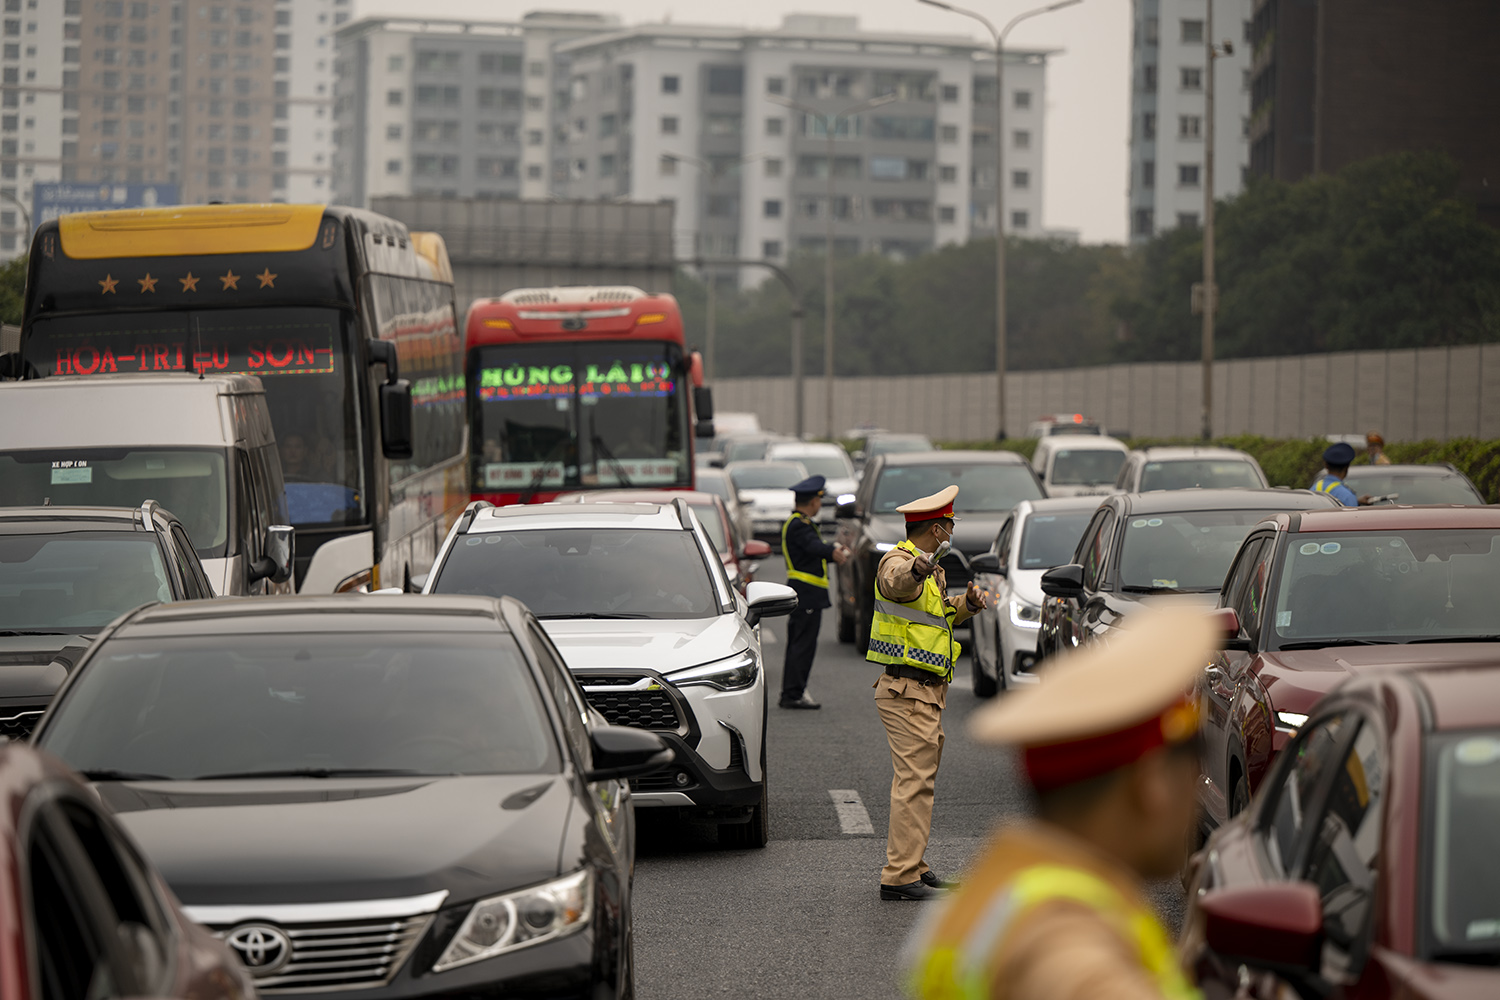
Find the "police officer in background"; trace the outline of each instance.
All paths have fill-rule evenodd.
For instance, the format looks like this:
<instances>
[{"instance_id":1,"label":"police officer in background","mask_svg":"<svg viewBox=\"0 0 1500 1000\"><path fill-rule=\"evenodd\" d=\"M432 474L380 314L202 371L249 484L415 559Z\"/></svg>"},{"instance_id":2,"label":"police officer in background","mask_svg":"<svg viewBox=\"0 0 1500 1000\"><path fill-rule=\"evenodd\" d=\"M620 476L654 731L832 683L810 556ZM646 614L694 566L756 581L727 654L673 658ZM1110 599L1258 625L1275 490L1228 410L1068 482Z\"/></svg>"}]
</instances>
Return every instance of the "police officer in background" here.
<instances>
[{"instance_id":1,"label":"police officer in background","mask_svg":"<svg viewBox=\"0 0 1500 1000\"><path fill-rule=\"evenodd\" d=\"M826 477L814 475L792 486L795 508L781 530L781 548L786 563L788 583L797 593L799 601L788 622L787 642L779 707L786 709L818 709L822 706L805 691L815 654L823 610L831 606L828 594L828 559L843 565L849 554L847 548L823 542L814 520L821 509Z\"/></svg>"},{"instance_id":2,"label":"police officer in background","mask_svg":"<svg viewBox=\"0 0 1500 1000\"><path fill-rule=\"evenodd\" d=\"M1326 469L1319 475L1310 488L1315 492L1328 495L1344 506L1353 507L1369 501L1370 497L1360 497L1350 488L1343 481L1355 456L1354 447L1342 441L1328 447L1323 454Z\"/></svg>"},{"instance_id":3,"label":"police officer in background","mask_svg":"<svg viewBox=\"0 0 1500 1000\"><path fill-rule=\"evenodd\" d=\"M1199 717L1192 684L1216 645L1217 627L1204 613L1178 608L1142 611L1109 645L1094 645L1051 666L1039 686L1022 689L976 714L971 731L979 742L1015 746L1037 801L1037 819L1008 826L987 847L959 890L950 894L915 932L905 954L910 995L927 1000L1201 1000L1145 893L1145 882L1180 873L1197 820L1196 788L1199 772Z\"/></svg>"},{"instance_id":4,"label":"police officer in background","mask_svg":"<svg viewBox=\"0 0 1500 1000\"><path fill-rule=\"evenodd\" d=\"M939 492L896 508L906 519L907 538L883 556L877 568L873 615L867 659L884 667L874 686L877 709L887 733L893 767L886 864L881 873L880 897L884 900L920 900L936 898L953 885L940 880L923 858L930 836L935 780L944 739L941 718L960 645L953 637L953 628L987 606L987 596L971 582L965 594L947 597L945 574L938 563L951 547L957 485L952 485Z\"/></svg>"}]
</instances>

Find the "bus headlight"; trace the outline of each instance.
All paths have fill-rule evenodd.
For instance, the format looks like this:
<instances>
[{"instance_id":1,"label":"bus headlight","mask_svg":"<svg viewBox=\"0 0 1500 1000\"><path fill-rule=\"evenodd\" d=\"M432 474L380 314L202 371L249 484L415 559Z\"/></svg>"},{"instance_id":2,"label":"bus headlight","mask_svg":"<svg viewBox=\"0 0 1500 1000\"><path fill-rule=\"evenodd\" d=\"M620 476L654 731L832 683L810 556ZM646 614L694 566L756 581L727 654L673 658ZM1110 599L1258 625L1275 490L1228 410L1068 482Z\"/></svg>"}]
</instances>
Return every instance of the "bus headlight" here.
<instances>
[{"instance_id":1,"label":"bus headlight","mask_svg":"<svg viewBox=\"0 0 1500 1000\"><path fill-rule=\"evenodd\" d=\"M433 972L441 972L572 933L586 926L591 919L594 888L593 870L585 869L533 888L482 899L476 902L449 944L433 967Z\"/></svg>"},{"instance_id":2,"label":"bus headlight","mask_svg":"<svg viewBox=\"0 0 1500 1000\"><path fill-rule=\"evenodd\" d=\"M1016 627L1028 629L1040 629L1040 608L1012 597L1009 603L1010 620Z\"/></svg>"}]
</instances>

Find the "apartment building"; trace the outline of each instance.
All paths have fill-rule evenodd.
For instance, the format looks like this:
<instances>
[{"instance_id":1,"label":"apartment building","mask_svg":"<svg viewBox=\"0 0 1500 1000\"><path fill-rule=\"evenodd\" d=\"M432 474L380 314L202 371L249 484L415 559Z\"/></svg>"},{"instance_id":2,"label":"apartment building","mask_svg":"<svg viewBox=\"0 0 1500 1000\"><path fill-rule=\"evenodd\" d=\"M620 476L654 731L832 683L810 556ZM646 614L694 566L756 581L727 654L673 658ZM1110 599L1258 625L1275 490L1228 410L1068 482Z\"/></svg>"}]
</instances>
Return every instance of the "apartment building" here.
<instances>
[{"instance_id":1,"label":"apartment building","mask_svg":"<svg viewBox=\"0 0 1500 1000\"><path fill-rule=\"evenodd\" d=\"M63 146L70 123L76 128L76 117L64 118L64 46L78 46L82 0L4 0L0 21L0 147L0 259L8 259L27 249L35 185L61 180Z\"/></svg>"},{"instance_id":2,"label":"apartment building","mask_svg":"<svg viewBox=\"0 0 1500 1000\"><path fill-rule=\"evenodd\" d=\"M543 198L553 194L550 177L556 105L566 93L566 62L559 64L552 53L557 42L617 26L615 18L596 14L535 13L515 23L383 18L360 20L337 33L336 148L334 152L334 194L340 203L366 205L375 197L417 195L459 198Z\"/></svg>"},{"instance_id":3,"label":"apartment building","mask_svg":"<svg viewBox=\"0 0 1500 1000\"><path fill-rule=\"evenodd\" d=\"M1252 0L1134 0L1130 149L1129 226L1131 242L1143 242L1159 232L1181 225L1198 226L1204 206L1206 114L1205 75L1208 71L1207 7L1213 2L1213 42L1233 49L1214 58L1215 197L1221 199L1238 193L1245 183L1249 162L1250 84L1251 47L1249 37Z\"/></svg>"},{"instance_id":4,"label":"apartment building","mask_svg":"<svg viewBox=\"0 0 1500 1000\"><path fill-rule=\"evenodd\" d=\"M614 198L675 203L678 255L784 260L793 249L822 249L832 213L835 253L876 252L908 257L994 230L995 86L993 54L967 37L864 32L853 17L789 15L779 28L761 30L672 24L642 25L558 44L555 51L569 63L566 110L558 110L552 181L556 192L572 198ZM1005 110L1006 232L1041 235L1046 51L1007 52Z\"/></svg>"}]
</instances>

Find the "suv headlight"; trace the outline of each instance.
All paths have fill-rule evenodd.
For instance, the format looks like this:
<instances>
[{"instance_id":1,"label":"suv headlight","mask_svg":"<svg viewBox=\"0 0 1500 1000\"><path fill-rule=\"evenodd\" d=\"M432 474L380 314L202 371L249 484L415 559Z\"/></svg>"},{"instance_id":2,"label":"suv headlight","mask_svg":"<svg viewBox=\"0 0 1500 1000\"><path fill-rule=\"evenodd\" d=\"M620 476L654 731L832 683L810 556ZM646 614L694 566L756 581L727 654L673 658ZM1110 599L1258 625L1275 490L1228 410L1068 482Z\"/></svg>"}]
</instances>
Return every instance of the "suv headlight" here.
<instances>
[{"instance_id":1,"label":"suv headlight","mask_svg":"<svg viewBox=\"0 0 1500 1000\"><path fill-rule=\"evenodd\" d=\"M757 673L757 662L753 653L747 649L726 658L703 664L665 675L667 680L679 687L698 685L710 686L722 690L734 690L754 684Z\"/></svg>"},{"instance_id":2,"label":"suv headlight","mask_svg":"<svg viewBox=\"0 0 1500 1000\"><path fill-rule=\"evenodd\" d=\"M1028 629L1040 629L1040 608L1014 598L1009 602L1010 618L1015 626Z\"/></svg>"},{"instance_id":3,"label":"suv headlight","mask_svg":"<svg viewBox=\"0 0 1500 1000\"><path fill-rule=\"evenodd\" d=\"M585 869L540 886L488 898L475 903L454 937L433 967L433 972L440 972L568 935L586 926L591 921L595 879L591 869Z\"/></svg>"},{"instance_id":4,"label":"suv headlight","mask_svg":"<svg viewBox=\"0 0 1500 1000\"><path fill-rule=\"evenodd\" d=\"M1275 729L1294 736L1306 723L1309 716L1306 714L1282 711L1277 711Z\"/></svg>"}]
</instances>

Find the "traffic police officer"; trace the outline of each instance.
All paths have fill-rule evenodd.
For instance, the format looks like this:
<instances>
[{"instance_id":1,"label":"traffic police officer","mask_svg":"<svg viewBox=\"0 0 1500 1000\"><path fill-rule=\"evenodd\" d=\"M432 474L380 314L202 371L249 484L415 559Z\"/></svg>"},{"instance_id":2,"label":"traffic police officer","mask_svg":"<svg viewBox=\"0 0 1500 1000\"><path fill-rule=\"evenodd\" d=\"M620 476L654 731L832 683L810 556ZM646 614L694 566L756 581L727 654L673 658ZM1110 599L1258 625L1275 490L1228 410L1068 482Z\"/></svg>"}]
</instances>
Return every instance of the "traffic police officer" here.
<instances>
[{"instance_id":1,"label":"traffic police officer","mask_svg":"<svg viewBox=\"0 0 1500 1000\"><path fill-rule=\"evenodd\" d=\"M1332 497L1342 505L1352 507L1360 504L1360 498L1343 481L1355 456L1355 449L1347 443L1339 442L1328 447L1323 454L1326 469L1314 482L1311 487L1314 492L1326 494Z\"/></svg>"},{"instance_id":2,"label":"traffic police officer","mask_svg":"<svg viewBox=\"0 0 1500 1000\"><path fill-rule=\"evenodd\" d=\"M1020 690L977 714L971 730L978 741L1019 747L1025 774L1037 796L1039 819L1001 829L960 888L919 926L907 948L908 992L923 1000L1201 1000L1180 964L1172 941L1145 895L1145 881L1179 874L1196 821L1196 785L1199 773L1198 709L1190 694L1196 675L1212 654L1217 629L1209 616L1187 609L1141 611L1110 644L1092 646L1049 668L1040 685Z\"/></svg>"},{"instance_id":3,"label":"traffic police officer","mask_svg":"<svg viewBox=\"0 0 1500 1000\"><path fill-rule=\"evenodd\" d=\"M790 709L817 709L821 707L805 690L813 662L823 610L829 607L827 562L830 558L842 565L849 553L841 546L824 543L813 520L821 509L826 477L814 474L792 486L795 507L781 529L781 547L786 563L788 584L798 593L798 606L788 620L787 642L779 707Z\"/></svg>"},{"instance_id":4,"label":"traffic police officer","mask_svg":"<svg viewBox=\"0 0 1500 1000\"><path fill-rule=\"evenodd\" d=\"M971 582L965 594L947 598L945 574L938 564L951 546L957 485L896 508L906 519L907 538L881 558L876 574L873 615L867 659L883 665L883 674L874 685L877 709L887 733L893 766L886 864L881 874L880 896L883 900L931 899L951 887L931 871L924 858L930 834L935 780L944 739L941 717L954 664L962 649L953 637L953 628L987 606L987 597Z\"/></svg>"}]
</instances>

